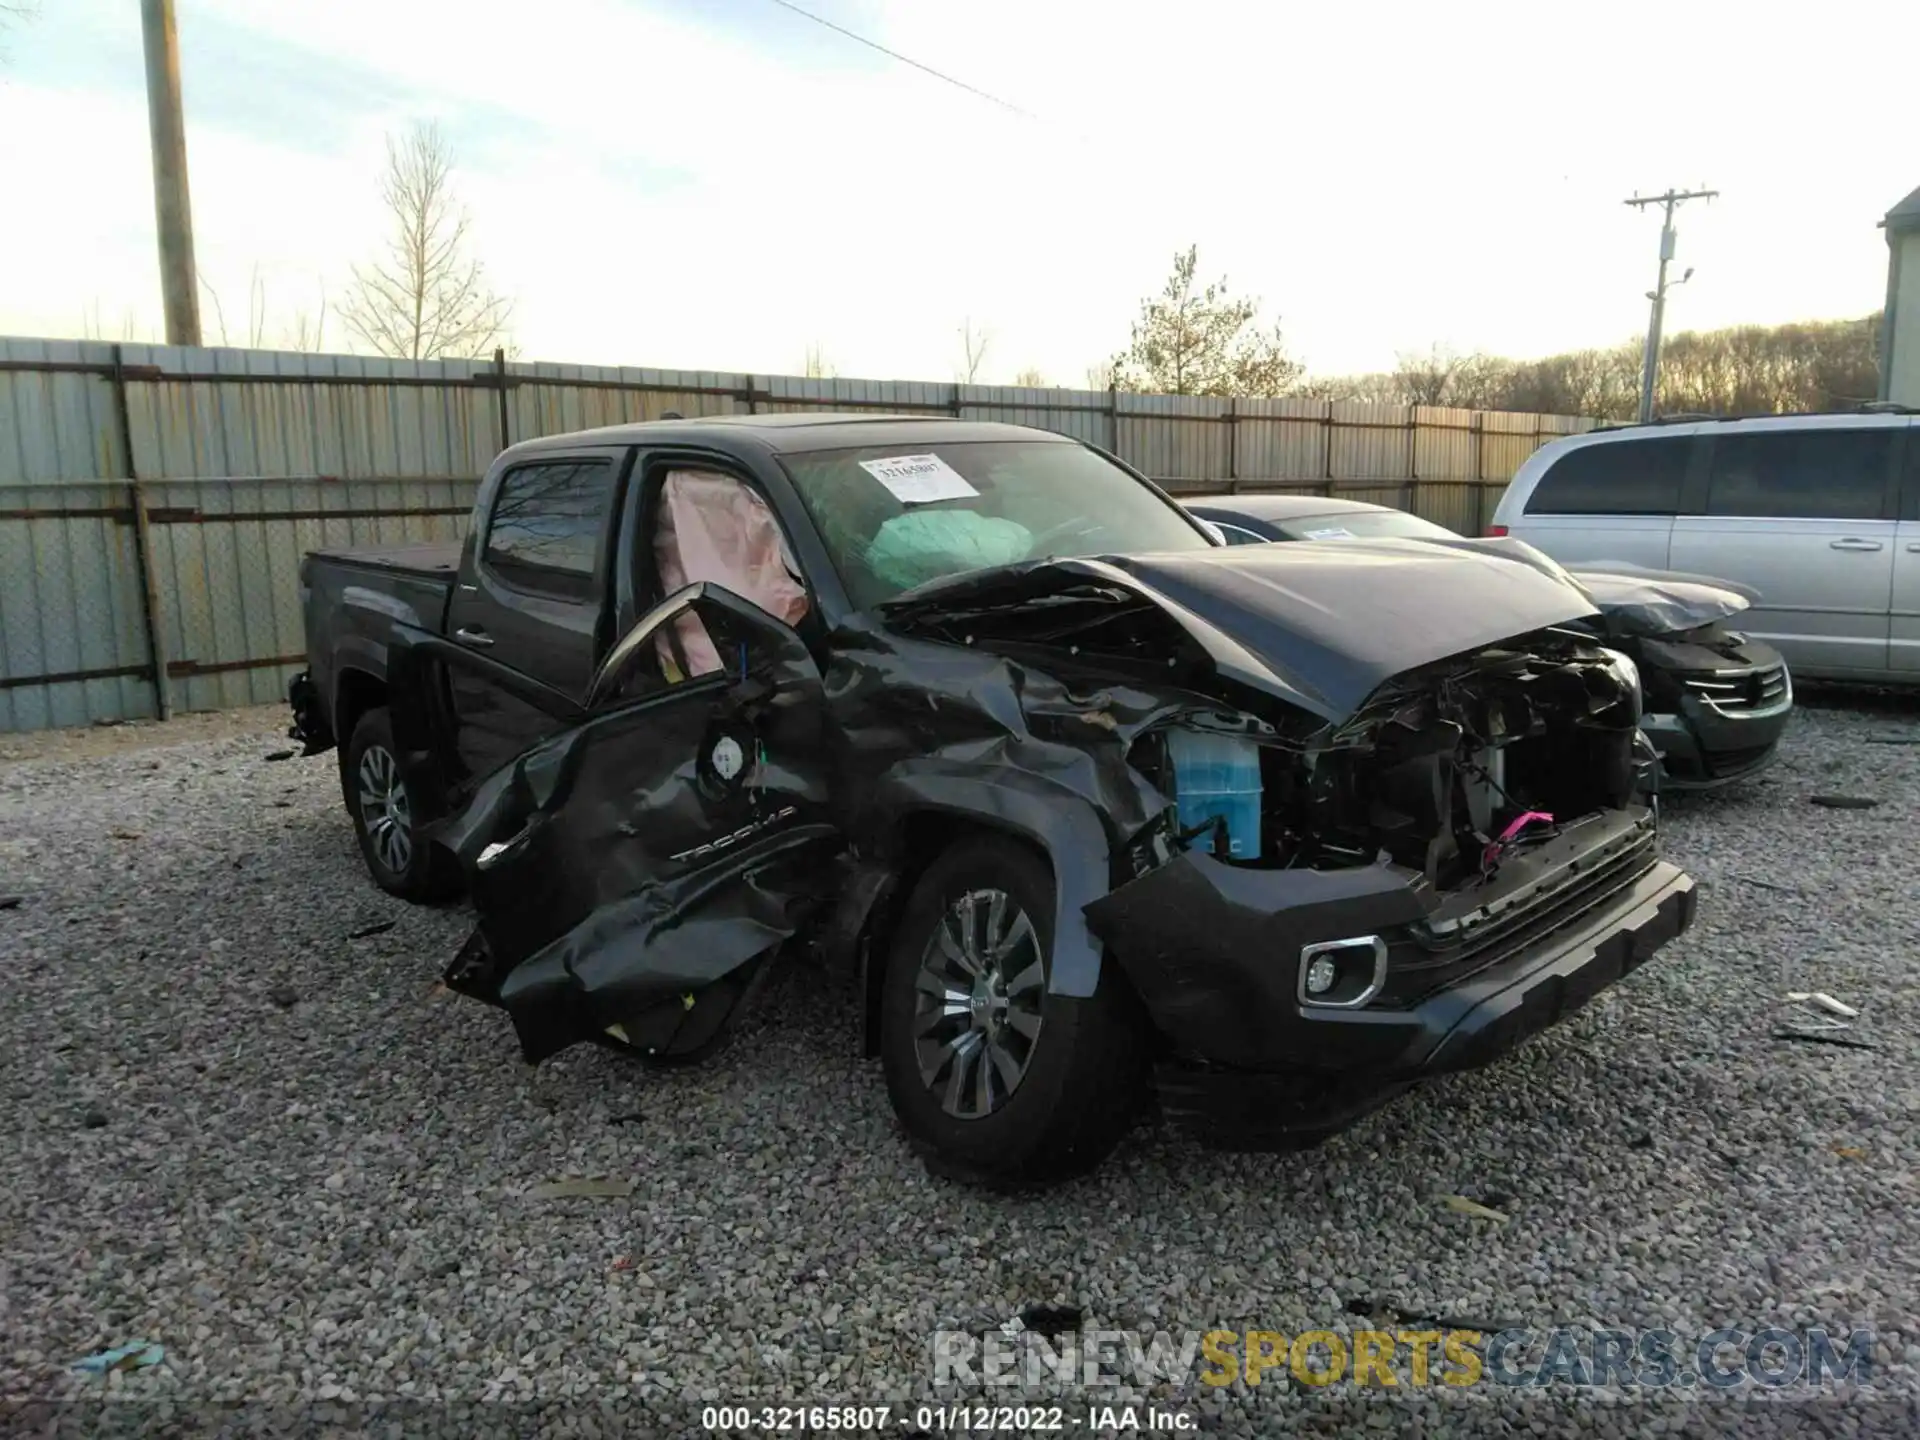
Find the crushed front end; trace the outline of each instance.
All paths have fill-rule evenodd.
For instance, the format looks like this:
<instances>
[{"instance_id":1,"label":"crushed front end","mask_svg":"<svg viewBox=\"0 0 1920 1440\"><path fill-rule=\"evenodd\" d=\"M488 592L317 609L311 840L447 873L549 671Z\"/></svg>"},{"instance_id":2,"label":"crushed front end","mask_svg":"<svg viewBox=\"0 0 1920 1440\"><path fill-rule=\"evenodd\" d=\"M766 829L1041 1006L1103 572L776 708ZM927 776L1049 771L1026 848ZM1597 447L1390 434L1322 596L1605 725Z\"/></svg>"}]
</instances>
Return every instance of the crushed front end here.
<instances>
[{"instance_id":1,"label":"crushed front end","mask_svg":"<svg viewBox=\"0 0 1920 1440\"><path fill-rule=\"evenodd\" d=\"M1639 663L1646 688L1647 713L1642 726L1662 760L1664 785L1673 789L1712 789L1754 775L1773 759L1790 719L1794 703L1790 674L1782 657L1772 647L1716 622L1684 633L1622 642Z\"/></svg>"},{"instance_id":2,"label":"crushed front end","mask_svg":"<svg viewBox=\"0 0 1920 1440\"><path fill-rule=\"evenodd\" d=\"M1189 715L1134 740L1132 764L1175 803L1134 845L1116 889L1087 908L1088 924L1126 971L1165 1043L1158 1083L1164 1105L1210 1142L1237 1148L1290 1147L1317 1141L1422 1077L1483 1065L1575 1011L1689 926L1695 909L1692 880L1659 858L1654 756L1639 733L1640 693L1633 666L1589 635L1556 626L1392 677L1348 717L1328 723L1283 706Z\"/></svg>"},{"instance_id":3,"label":"crushed front end","mask_svg":"<svg viewBox=\"0 0 1920 1440\"><path fill-rule=\"evenodd\" d=\"M1726 580L1615 564L1612 568L1578 570L1570 576L1593 597L1599 613L1585 626L1636 663L1645 689L1641 726L1661 758L1664 789L1714 789L1755 774L1772 760L1794 709L1791 677L1783 657L1774 648L1735 629L1729 623L1755 601L1758 593Z\"/></svg>"}]
</instances>

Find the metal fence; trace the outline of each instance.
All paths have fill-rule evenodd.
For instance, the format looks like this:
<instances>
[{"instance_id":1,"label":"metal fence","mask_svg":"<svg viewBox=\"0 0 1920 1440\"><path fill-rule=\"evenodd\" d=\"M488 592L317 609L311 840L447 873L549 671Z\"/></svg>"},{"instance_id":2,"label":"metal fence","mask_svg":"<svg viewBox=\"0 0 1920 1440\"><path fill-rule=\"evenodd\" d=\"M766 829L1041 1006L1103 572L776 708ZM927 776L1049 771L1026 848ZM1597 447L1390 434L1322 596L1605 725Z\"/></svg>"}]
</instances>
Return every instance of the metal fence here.
<instances>
[{"instance_id":1,"label":"metal fence","mask_svg":"<svg viewBox=\"0 0 1920 1440\"><path fill-rule=\"evenodd\" d=\"M1543 440L1591 428L1580 418L1289 399L1235 400L1093 391L836 379L489 361L412 362L363 357L0 338L0 733L272 702L304 662L297 576L300 557L316 547L458 540L478 477L505 444L538 435L663 416L820 410L936 414L1037 426L1101 445L1181 493L1300 489L1397 505L1469 534L1480 530L1514 470Z\"/></svg>"}]
</instances>

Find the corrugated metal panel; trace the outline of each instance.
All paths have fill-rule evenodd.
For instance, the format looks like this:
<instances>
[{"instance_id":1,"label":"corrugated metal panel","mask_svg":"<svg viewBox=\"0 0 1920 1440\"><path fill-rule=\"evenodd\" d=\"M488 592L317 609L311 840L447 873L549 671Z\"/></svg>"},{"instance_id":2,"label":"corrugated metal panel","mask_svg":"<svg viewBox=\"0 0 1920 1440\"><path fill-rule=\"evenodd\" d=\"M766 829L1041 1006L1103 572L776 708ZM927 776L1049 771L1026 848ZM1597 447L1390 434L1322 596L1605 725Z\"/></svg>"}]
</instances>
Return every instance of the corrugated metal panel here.
<instances>
[{"instance_id":1,"label":"corrugated metal panel","mask_svg":"<svg viewBox=\"0 0 1920 1440\"><path fill-rule=\"evenodd\" d=\"M0 338L0 729L17 730L153 714L140 568L111 366L120 349L133 463L153 514L151 559L175 704L186 710L277 700L304 644L297 605L298 560L310 548L459 537L474 485L501 445L501 398L494 365L480 360L421 362L367 357ZM1493 510L1504 481L1542 438L1591 429L1591 420L1280 399L1260 400L516 362L507 367L506 428L509 440L660 417L743 412L952 414L1048 429L1104 446L1183 493L1266 488L1308 489L1403 505L1469 534Z\"/></svg>"},{"instance_id":2,"label":"corrugated metal panel","mask_svg":"<svg viewBox=\"0 0 1920 1440\"><path fill-rule=\"evenodd\" d=\"M1354 402L1331 402L1330 411L1332 428L1329 435L1331 454L1329 472L1334 479L1369 479L1410 474L1412 456L1411 407Z\"/></svg>"},{"instance_id":3,"label":"corrugated metal panel","mask_svg":"<svg viewBox=\"0 0 1920 1440\"><path fill-rule=\"evenodd\" d=\"M154 564L162 601L165 647L175 674L172 686L176 706L189 710L269 703L284 696L286 681L302 666L305 643L298 601L298 561L309 549L460 540L476 484L464 478L345 480L305 477L285 480L225 480L155 483L145 487L153 521ZM457 511L453 514L396 514L424 510Z\"/></svg>"},{"instance_id":4,"label":"corrugated metal panel","mask_svg":"<svg viewBox=\"0 0 1920 1440\"><path fill-rule=\"evenodd\" d=\"M1215 397L1122 395L1119 413L1119 457L1148 474L1173 478L1225 476L1229 433L1224 418L1228 403Z\"/></svg>"},{"instance_id":5,"label":"corrugated metal panel","mask_svg":"<svg viewBox=\"0 0 1920 1440\"><path fill-rule=\"evenodd\" d=\"M43 486L0 485L0 732L86 724L97 719L144 717L154 713L151 685L136 672L149 664L142 621L140 584L125 486L67 481ZM49 683L29 680L46 675L95 676Z\"/></svg>"},{"instance_id":6,"label":"corrugated metal panel","mask_svg":"<svg viewBox=\"0 0 1920 1440\"><path fill-rule=\"evenodd\" d=\"M1475 477L1477 430L1474 411L1459 409L1421 406L1413 409L1415 424L1412 473L1422 479L1467 479Z\"/></svg>"},{"instance_id":7,"label":"corrugated metal panel","mask_svg":"<svg viewBox=\"0 0 1920 1440\"><path fill-rule=\"evenodd\" d=\"M1413 513L1464 535L1476 535L1480 533L1482 522L1476 505L1482 503L1478 498L1487 487L1472 481L1462 482L1430 481L1423 478L1413 489L1411 509Z\"/></svg>"},{"instance_id":8,"label":"corrugated metal panel","mask_svg":"<svg viewBox=\"0 0 1920 1440\"><path fill-rule=\"evenodd\" d=\"M1327 476L1330 404L1323 401L1304 399L1256 399L1236 402L1235 476L1244 479L1317 480Z\"/></svg>"},{"instance_id":9,"label":"corrugated metal panel","mask_svg":"<svg viewBox=\"0 0 1920 1440\"><path fill-rule=\"evenodd\" d=\"M0 370L0 484L109 478L125 475L125 462L120 450L110 383L104 374ZM0 338L0 362L109 366L113 348L99 343Z\"/></svg>"},{"instance_id":10,"label":"corrugated metal panel","mask_svg":"<svg viewBox=\"0 0 1920 1440\"><path fill-rule=\"evenodd\" d=\"M1543 417L1509 412L1487 412L1482 415L1482 476L1491 480L1507 480L1551 432L1544 432Z\"/></svg>"}]
</instances>

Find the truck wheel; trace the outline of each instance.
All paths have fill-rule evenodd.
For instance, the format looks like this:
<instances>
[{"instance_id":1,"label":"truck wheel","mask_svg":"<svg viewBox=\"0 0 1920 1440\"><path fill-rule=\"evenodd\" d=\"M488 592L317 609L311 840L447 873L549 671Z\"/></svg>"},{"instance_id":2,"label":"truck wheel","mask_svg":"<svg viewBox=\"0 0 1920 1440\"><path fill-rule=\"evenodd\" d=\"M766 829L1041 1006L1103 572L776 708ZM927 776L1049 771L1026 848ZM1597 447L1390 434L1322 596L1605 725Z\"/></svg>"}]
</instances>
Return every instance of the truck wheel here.
<instances>
[{"instance_id":1,"label":"truck wheel","mask_svg":"<svg viewBox=\"0 0 1920 1440\"><path fill-rule=\"evenodd\" d=\"M891 940L881 997L881 1056L892 1103L910 1138L940 1174L992 1184L1046 1184L1091 1172L1110 1152L1135 1120L1146 1094L1145 1026L1135 998L1113 966L1104 967L1097 993L1084 999L1049 993L1055 885L1041 858L1016 842L981 839L960 841L928 869L912 893Z\"/></svg>"},{"instance_id":2,"label":"truck wheel","mask_svg":"<svg viewBox=\"0 0 1920 1440\"><path fill-rule=\"evenodd\" d=\"M415 829L415 807L402 777L387 708L371 708L358 719L343 758L342 777L346 802L366 866L375 882L388 892L412 902L429 902L449 898L461 888L456 860L440 848L422 842Z\"/></svg>"}]
</instances>

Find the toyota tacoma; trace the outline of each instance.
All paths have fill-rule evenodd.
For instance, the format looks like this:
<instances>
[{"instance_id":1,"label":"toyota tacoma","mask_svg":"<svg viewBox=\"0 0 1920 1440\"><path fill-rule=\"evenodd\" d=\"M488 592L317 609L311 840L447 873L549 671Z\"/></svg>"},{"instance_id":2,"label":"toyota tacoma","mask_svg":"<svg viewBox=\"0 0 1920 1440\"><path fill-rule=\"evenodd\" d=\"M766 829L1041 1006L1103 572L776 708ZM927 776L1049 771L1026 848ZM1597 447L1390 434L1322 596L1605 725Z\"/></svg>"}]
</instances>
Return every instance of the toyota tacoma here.
<instances>
[{"instance_id":1,"label":"toyota tacoma","mask_svg":"<svg viewBox=\"0 0 1920 1440\"><path fill-rule=\"evenodd\" d=\"M893 416L780 415L659 421L527 441L500 454L481 484L470 532L458 549L315 552L301 570L311 668L293 683L294 730L312 753L340 746L343 793L371 873L389 891L421 899L467 890L478 922L445 973L449 987L503 1008L530 1062L587 1040L670 1061L708 1054L782 957L814 961L847 985L907 1136L943 1172L999 1183L1051 1182L1097 1166L1151 1098L1223 1147L1310 1144L1424 1077L1488 1063L1628 974L1692 921L1693 882L1659 855L1656 773L1632 665L1595 633L1593 598L1535 552L1502 540L1228 546L1136 471L1082 442L1022 427Z\"/></svg>"}]
</instances>

